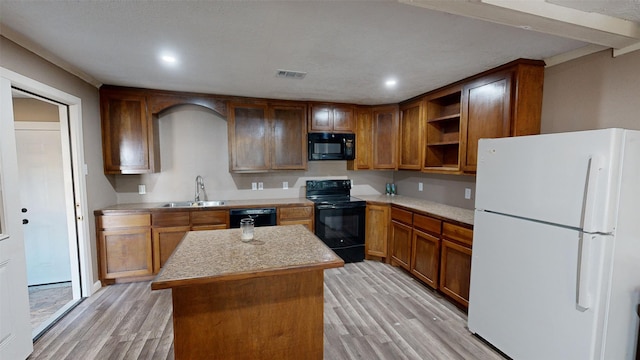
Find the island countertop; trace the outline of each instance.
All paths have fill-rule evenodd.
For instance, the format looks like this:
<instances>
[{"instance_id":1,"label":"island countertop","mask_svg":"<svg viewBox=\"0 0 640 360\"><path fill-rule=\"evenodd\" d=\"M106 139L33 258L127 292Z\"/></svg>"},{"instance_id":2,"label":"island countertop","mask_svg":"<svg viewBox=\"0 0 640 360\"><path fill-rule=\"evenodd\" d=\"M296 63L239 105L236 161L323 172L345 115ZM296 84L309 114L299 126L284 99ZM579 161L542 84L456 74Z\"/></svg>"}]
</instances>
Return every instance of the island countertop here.
<instances>
[{"instance_id":1,"label":"island countertop","mask_svg":"<svg viewBox=\"0 0 640 360\"><path fill-rule=\"evenodd\" d=\"M275 275L289 272L304 271L340 267L344 265L343 261L319 239L302 225L256 227L253 240L249 242L240 241L241 229L235 229L188 232L151 284L153 290L163 289L216 282Z\"/></svg>"}]
</instances>

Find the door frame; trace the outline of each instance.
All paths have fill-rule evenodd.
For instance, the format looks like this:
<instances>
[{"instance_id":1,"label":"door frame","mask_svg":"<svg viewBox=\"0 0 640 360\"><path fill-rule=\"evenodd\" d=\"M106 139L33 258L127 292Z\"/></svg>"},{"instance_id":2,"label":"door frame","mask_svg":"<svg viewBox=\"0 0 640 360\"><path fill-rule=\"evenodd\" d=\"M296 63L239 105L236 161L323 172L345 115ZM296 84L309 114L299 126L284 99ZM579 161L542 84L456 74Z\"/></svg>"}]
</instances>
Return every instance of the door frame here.
<instances>
[{"instance_id":1,"label":"door frame","mask_svg":"<svg viewBox=\"0 0 640 360\"><path fill-rule=\"evenodd\" d=\"M68 112L69 139L73 162L69 165L73 172L73 185L75 194L76 220L75 224L77 232L81 284L81 293L83 297L88 297L100 288L100 282L93 283L94 276L92 263L88 209L87 202L87 189L86 184L87 166L84 160L84 153L82 123L82 108L81 99L77 97L2 67L0 67L0 76L9 80L12 86L57 102L67 106Z\"/></svg>"}]
</instances>

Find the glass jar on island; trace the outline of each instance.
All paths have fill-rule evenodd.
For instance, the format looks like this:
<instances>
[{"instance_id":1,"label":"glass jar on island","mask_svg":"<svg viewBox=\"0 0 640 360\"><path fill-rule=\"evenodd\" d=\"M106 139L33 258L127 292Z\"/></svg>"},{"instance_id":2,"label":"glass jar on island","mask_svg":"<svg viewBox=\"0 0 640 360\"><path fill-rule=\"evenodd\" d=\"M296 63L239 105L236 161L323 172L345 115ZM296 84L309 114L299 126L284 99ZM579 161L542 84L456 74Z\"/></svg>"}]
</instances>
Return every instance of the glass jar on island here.
<instances>
[{"instance_id":1,"label":"glass jar on island","mask_svg":"<svg viewBox=\"0 0 640 360\"><path fill-rule=\"evenodd\" d=\"M254 219L250 218L242 219L240 222L241 236L241 240L245 242L247 242L251 241L254 237Z\"/></svg>"}]
</instances>

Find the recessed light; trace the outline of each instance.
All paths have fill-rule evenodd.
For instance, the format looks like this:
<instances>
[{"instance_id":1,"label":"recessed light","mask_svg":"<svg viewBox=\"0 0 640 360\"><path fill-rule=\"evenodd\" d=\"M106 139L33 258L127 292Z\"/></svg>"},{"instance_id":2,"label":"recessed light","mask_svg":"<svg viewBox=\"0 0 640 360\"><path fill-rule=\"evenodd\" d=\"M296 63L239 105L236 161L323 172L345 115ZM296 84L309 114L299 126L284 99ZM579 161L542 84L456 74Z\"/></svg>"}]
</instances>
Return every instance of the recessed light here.
<instances>
[{"instance_id":1,"label":"recessed light","mask_svg":"<svg viewBox=\"0 0 640 360\"><path fill-rule=\"evenodd\" d=\"M396 86L397 82L395 79L388 79L390 80L386 80L385 85L386 87L391 88Z\"/></svg>"},{"instance_id":2,"label":"recessed light","mask_svg":"<svg viewBox=\"0 0 640 360\"><path fill-rule=\"evenodd\" d=\"M162 54L161 59L164 63L171 64L175 64L177 61L176 57L171 55L163 55Z\"/></svg>"}]
</instances>

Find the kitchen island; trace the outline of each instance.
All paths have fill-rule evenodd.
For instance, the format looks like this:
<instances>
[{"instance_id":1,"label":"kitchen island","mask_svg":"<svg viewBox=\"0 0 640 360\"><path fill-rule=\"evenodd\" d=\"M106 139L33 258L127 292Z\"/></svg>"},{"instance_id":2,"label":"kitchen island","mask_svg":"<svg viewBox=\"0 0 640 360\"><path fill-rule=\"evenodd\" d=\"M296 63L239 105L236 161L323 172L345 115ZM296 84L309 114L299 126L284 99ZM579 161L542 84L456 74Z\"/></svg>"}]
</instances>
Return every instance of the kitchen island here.
<instances>
[{"instance_id":1,"label":"kitchen island","mask_svg":"<svg viewBox=\"0 0 640 360\"><path fill-rule=\"evenodd\" d=\"M323 359L323 269L343 266L344 262L313 234L301 225L288 226L256 227L253 241L242 243L240 229L188 232L151 285L152 290L172 289L175 359Z\"/></svg>"}]
</instances>

